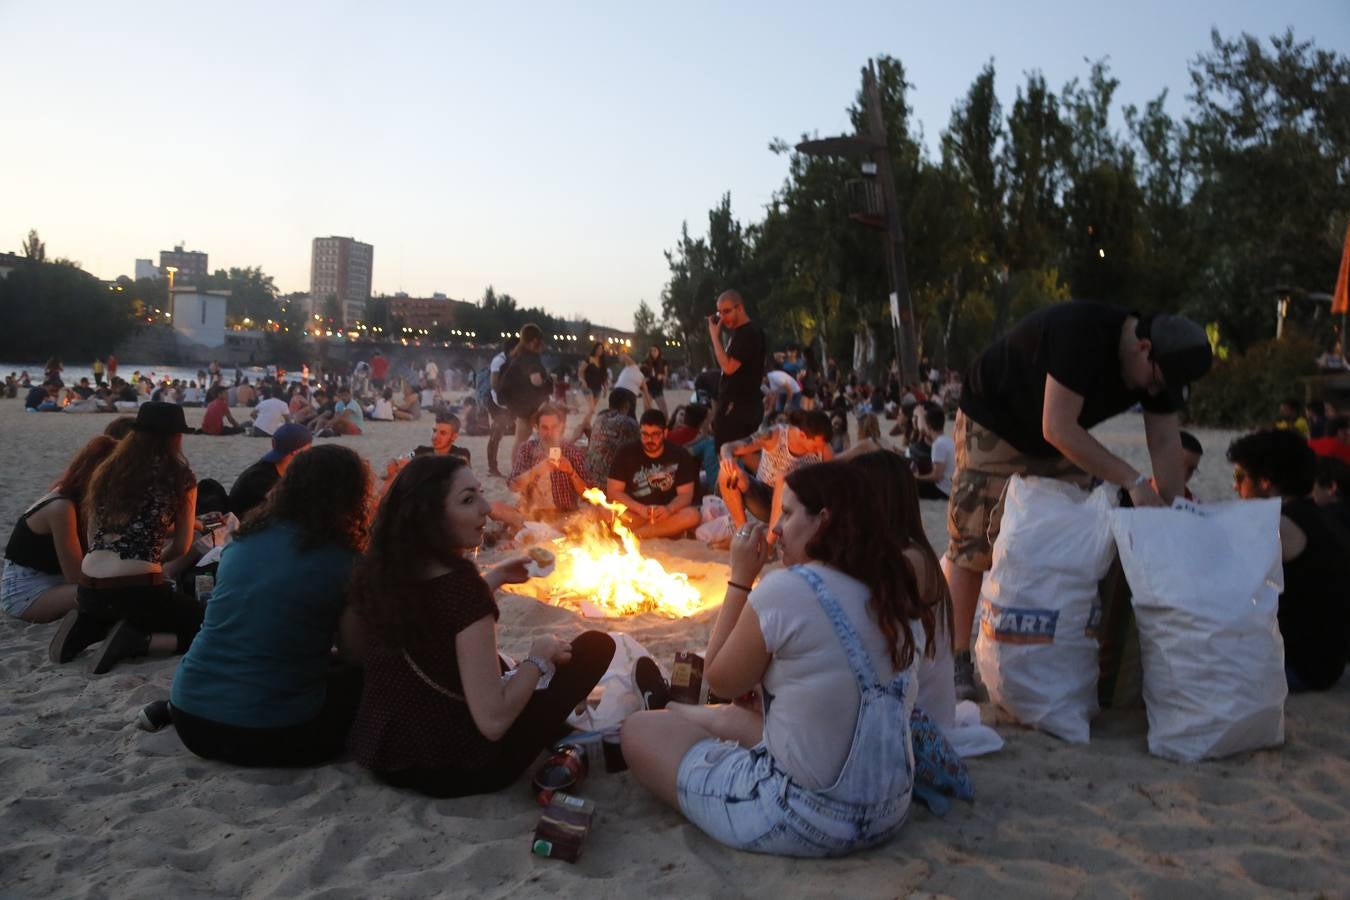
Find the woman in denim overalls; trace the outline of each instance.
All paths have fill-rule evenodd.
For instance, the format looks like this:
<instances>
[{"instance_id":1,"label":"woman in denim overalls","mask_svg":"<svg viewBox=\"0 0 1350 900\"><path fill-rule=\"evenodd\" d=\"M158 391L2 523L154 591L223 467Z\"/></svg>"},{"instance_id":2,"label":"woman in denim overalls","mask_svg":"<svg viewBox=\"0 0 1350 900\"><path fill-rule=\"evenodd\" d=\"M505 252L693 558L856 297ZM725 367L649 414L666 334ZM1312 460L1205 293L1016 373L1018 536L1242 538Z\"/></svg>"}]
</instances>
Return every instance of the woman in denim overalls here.
<instances>
[{"instance_id":1,"label":"woman in denim overalls","mask_svg":"<svg viewBox=\"0 0 1350 900\"><path fill-rule=\"evenodd\" d=\"M788 571L770 573L749 599L748 590L769 555L764 525L741 529L732 544L729 588L707 650L704 675L712 692L738 698L759 687L763 708L742 702L722 707L679 706L632 715L623 725L623 752L636 778L716 840L739 849L799 857L839 856L882 843L902 826L912 797L914 764L909 725L916 690L914 672L919 648L932 645L935 609L921 598L913 572L886 521L879 498L860 470L840 462L801 467L787 478L782 515L774 529Z\"/></svg>"}]
</instances>

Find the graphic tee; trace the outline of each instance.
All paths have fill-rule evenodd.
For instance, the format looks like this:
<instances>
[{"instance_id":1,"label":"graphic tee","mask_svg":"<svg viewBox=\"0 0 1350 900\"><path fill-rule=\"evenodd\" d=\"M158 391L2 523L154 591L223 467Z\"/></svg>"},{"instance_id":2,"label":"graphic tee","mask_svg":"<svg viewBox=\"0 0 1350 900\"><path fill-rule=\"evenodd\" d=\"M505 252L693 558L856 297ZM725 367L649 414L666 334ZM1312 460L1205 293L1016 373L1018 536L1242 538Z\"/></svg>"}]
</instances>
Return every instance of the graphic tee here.
<instances>
[{"instance_id":1,"label":"graphic tee","mask_svg":"<svg viewBox=\"0 0 1350 900\"><path fill-rule=\"evenodd\" d=\"M625 494L645 505L665 505L674 500L679 486L696 483L698 475L698 464L690 453L682 447L667 442L658 458L649 457L640 443L629 444L619 451L610 467L609 478L623 482Z\"/></svg>"}]
</instances>

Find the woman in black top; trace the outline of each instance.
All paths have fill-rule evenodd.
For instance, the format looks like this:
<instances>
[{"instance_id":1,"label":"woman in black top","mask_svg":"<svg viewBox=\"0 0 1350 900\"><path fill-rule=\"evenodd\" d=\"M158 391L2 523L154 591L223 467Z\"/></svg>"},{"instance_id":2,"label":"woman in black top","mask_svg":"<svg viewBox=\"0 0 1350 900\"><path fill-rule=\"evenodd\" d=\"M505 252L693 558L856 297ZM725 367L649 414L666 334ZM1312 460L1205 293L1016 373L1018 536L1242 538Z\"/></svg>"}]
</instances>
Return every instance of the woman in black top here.
<instances>
[{"instance_id":1,"label":"woman in black top","mask_svg":"<svg viewBox=\"0 0 1350 900\"><path fill-rule=\"evenodd\" d=\"M604 362L605 353L603 344L597 341L592 347L588 356L581 364L579 372L579 378L584 388L590 395L590 402L587 414L588 418L594 415L608 375Z\"/></svg>"},{"instance_id":2,"label":"woman in black top","mask_svg":"<svg viewBox=\"0 0 1350 900\"><path fill-rule=\"evenodd\" d=\"M16 524L6 547L3 578L0 582L0 606L10 615L31 623L45 623L58 620L76 607L76 585L85 551L80 505L86 488L95 470L117 445L117 441L105 435L96 435L80 450L51 489L22 515Z\"/></svg>"},{"instance_id":3,"label":"woman in black top","mask_svg":"<svg viewBox=\"0 0 1350 900\"><path fill-rule=\"evenodd\" d=\"M652 345L649 350L649 355L645 362L648 373L646 383L650 398L662 412L668 414L667 406L664 397L664 388L668 372L668 363L664 360L660 346Z\"/></svg>"}]
</instances>

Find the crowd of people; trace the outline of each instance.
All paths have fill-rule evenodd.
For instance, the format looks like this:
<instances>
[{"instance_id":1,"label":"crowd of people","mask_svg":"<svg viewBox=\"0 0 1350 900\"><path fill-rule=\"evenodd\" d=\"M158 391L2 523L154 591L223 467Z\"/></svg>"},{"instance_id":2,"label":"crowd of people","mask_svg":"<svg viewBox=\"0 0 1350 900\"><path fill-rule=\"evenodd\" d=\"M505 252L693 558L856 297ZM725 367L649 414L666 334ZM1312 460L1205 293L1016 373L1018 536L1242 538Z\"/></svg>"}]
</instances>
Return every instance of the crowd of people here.
<instances>
[{"instance_id":1,"label":"crowd of people","mask_svg":"<svg viewBox=\"0 0 1350 900\"><path fill-rule=\"evenodd\" d=\"M494 529L610 514L582 497L600 489L639 538L692 539L705 497L721 497L732 525L726 593L705 653L705 681L727 704L705 707L660 703L660 689L622 725L622 753L638 781L716 840L744 850L806 857L843 855L885 841L903 825L914 791L918 721L951 728L956 701L977 695L969 647L976 599L999 529L1003 488L1014 474L1118 485L1129 504L1154 507L1183 496L1204 450L1178 423L1187 388L1211 366L1204 329L1177 315L1144 316L1084 300L1045 308L1017 324L962 376L926 368L926 382L873 388L793 345L772 353L738 292L724 291L707 323L717 364L696 376L692 402L668 411L664 392L670 369L655 346L640 362L595 345L576 371L577 397L543 366L541 330L526 324L475 378L455 382L469 395L447 403L445 375L434 361L396 386L381 355L337 384L270 373L254 385L207 370L201 433L267 437L262 454L226 490L195 477L182 449L188 429L176 386L162 386L75 453L60 478L22 513L7 544L0 604L11 617L57 625L48 650L53 664L69 664L90 647L96 675L131 657L181 654L170 696L141 710L145 728L174 726L191 753L237 766L314 766L348 753L385 784L439 798L498 790L513 782L567 730L566 719L602 678L615 653L614 639L600 632L536 639L523 660L510 660L498 646L496 590L529 579L529 555L513 552L482 570L474 552ZM1240 438L1227 449L1239 498L1280 498L1285 587L1278 610L1290 690L1324 690L1342 678L1350 637L1344 587L1350 535L1350 420L1321 405L1289 406L1271 428ZM314 438L361 434L369 418L413 418L432 417L431 443L386 463L378 476L349 444ZM1151 466L1141 471L1096 441L1088 428L1139 405ZM483 471L506 480L518 503L491 503L459 434L469 418L489 439ZM947 504L949 540L941 562L922 527L920 499ZM509 470L498 469L498 446L512 435ZM227 516L238 522L227 544L220 533Z\"/></svg>"}]
</instances>

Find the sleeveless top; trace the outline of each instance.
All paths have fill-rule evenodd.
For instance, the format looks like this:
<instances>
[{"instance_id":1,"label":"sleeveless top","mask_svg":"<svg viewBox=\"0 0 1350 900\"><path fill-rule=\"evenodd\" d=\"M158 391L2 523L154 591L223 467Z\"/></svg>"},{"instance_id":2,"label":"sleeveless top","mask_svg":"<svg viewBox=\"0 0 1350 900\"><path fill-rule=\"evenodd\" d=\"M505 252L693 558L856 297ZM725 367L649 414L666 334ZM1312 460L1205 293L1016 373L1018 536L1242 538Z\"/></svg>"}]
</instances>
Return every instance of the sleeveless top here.
<instances>
[{"instance_id":1,"label":"sleeveless top","mask_svg":"<svg viewBox=\"0 0 1350 900\"><path fill-rule=\"evenodd\" d=\"M784 477L801 466L822 462L824 456L819 453L809 453L794 457L790 452L788 444L788 425L775 426L776 442L774 450L762 452L756 476L761 483L773 485L779 477Z\"/></svg>"},{"instance_id":2,"label":"sleeveless top","mask_svg":"<svg viewBox=\"0 0 1350 900\"><path fill-rule=\"evenodd\" d=\"M94 523L95 531L89 548L90 552L101 550L116 552L121 559L142 561L153 564L160 564L164 542L175 523L176 507L172 493L163 486L162 479L155 478L151 481L156 485L133 513L121 533L105 528L104 521L107 512L103 506L98 507ZM155 463L156 475L163 465Z\"/></svg>"},{"instance_id":3,"label":"sleeveless top","mask_svg":"<svg viewBox=\"0 0 1350 900\"><path fill-rule=\"evenodd\" d=\"M26 523L30 516L56 500L68 499L58 494L39 503L23 514L14 527L5 550L5 558L15 563L37 571L55 575L62 574L53 536L49 534L39 534L32 531Z\"/></svg>"},{"instance_id":4,"label":"sleeveless top","mask_svg":"<svg viewBox=\"0 0 1350 900\"><path fill-rule=\"evenodd\" d=\"M1346 559L1350 554L1350 536L1308 497L1284 503L1282 513L1302 530L1308 540L1304 551L1283 565L1285 587L1279 599L1278 624L1284 641L1286 665L1313 689L1322 689L1336 683L1345 669L1347 653L1349 612L1345 600Z\"/></svg>"}]
</instances>

